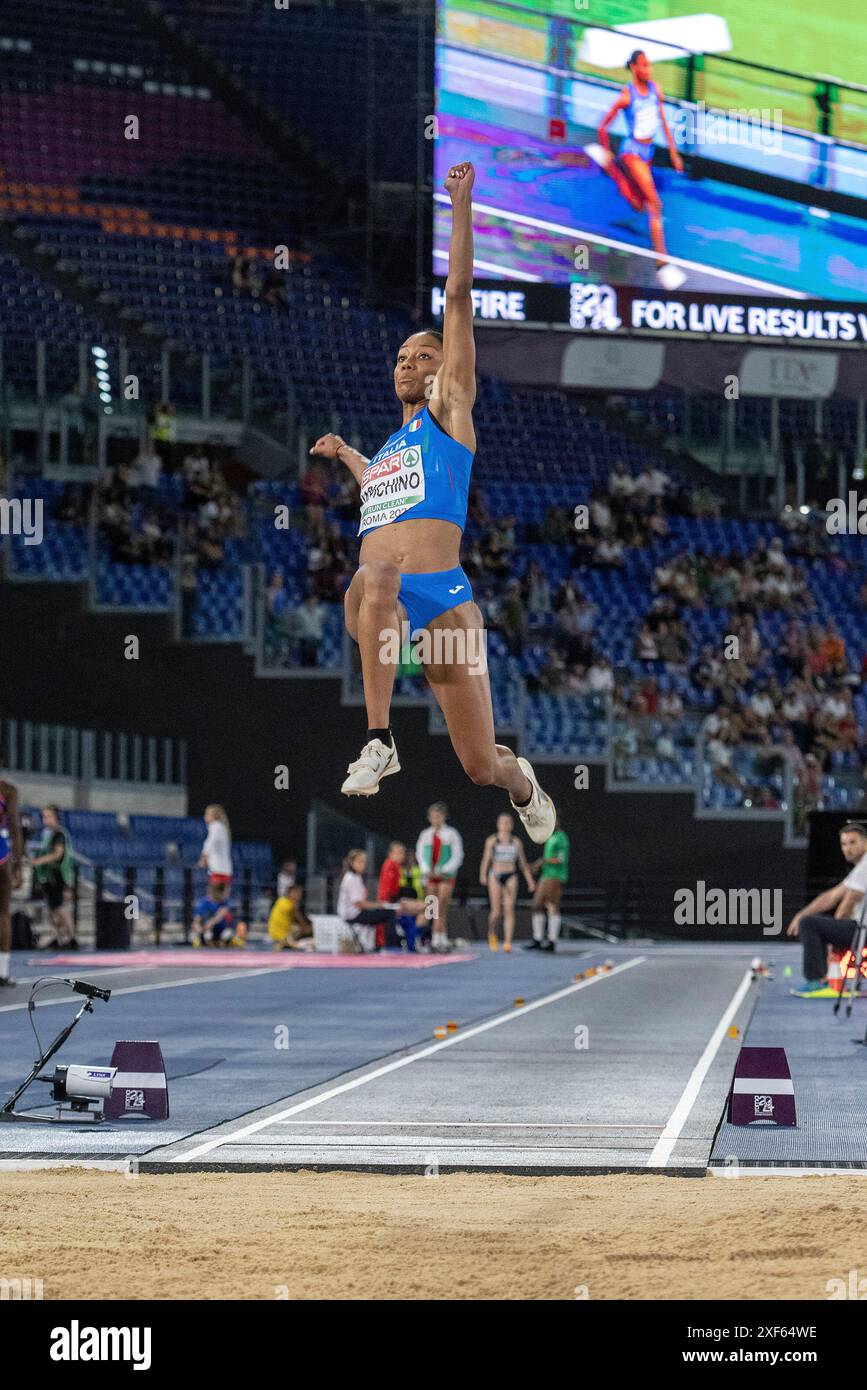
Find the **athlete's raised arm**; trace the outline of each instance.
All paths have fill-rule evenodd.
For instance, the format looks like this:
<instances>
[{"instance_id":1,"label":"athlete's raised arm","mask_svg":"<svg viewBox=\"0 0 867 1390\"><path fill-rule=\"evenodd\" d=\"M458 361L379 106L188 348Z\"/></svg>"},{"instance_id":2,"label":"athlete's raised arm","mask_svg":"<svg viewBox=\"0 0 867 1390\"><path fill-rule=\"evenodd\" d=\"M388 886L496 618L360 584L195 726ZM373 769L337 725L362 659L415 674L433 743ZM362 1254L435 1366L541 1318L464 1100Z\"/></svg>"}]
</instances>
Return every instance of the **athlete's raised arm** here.
<instances>
[{"instance_id":1,"label":"athlete's raised arm","mask_svg":"<svg viewBox=\"0 0 867 1390\"><path fill-rule=\"evenodd\" d=\"M471 296L473 273L472 189L474 181L474 169L471 163L460 163L450 169L444 184L452 200L452 223L445 294L446 301L443 330L443 362L437 375L431 402L435 416L446 415L440 421L458 441L474 451L476 444L471 415L476 393L475 367L476 363L473 329L473 310Z\"/></svg>"}]
</instances>

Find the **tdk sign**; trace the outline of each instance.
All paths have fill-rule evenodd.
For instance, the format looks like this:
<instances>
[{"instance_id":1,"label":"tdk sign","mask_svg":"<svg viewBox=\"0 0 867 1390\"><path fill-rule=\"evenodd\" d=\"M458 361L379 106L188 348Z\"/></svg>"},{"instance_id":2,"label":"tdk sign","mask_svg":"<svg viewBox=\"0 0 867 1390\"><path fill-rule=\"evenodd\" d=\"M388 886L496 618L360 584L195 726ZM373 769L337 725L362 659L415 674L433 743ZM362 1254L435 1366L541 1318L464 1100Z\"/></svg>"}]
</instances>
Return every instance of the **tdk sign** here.
<instances>
[{"instance_id":1,"label":"tdk sign","mask_svg":"<svg viewBox=\"0 0 867 1390\"><path fill-rule=\"evenodd\" d=\"M486 320L526 321L525 293L519 290L513 291L473 289L471 295L473 305L474 317ZM431 294L431 308L434 316L439 317L444 314L446 302L445 288L433 287Z\"/></svg>"}]
</instances>

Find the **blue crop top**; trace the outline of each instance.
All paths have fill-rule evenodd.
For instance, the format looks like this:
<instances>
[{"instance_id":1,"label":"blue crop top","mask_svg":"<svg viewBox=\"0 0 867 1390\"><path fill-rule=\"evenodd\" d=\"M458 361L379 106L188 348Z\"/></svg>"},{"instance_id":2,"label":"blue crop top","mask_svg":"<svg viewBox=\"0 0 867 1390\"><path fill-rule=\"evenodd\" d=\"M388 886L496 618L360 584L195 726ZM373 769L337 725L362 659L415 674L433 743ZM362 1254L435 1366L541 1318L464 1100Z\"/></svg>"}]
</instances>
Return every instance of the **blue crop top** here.
<instances>
[{"instance_id":1,"label":"blue crop top","mask_svg":"<svg viewBox=\"0 0 867 1390\"><path fill-rule=\"evenodd\" d=\"M361 517L358 534L362 535L396 521L415 519L437 519L452 522L463 530L466 523L469 482L473 459L473 452L447 434L426 406L392 435L364 468L361 479Z\"/></svg>"}]
</instances>

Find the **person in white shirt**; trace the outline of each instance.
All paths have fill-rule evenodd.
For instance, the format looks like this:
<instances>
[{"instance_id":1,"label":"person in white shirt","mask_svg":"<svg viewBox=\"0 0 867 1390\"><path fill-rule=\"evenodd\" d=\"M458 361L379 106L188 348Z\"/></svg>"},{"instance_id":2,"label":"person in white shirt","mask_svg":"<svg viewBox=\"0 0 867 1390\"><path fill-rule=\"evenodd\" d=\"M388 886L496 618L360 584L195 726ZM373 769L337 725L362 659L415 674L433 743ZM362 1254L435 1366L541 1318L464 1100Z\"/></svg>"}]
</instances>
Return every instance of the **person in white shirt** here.
<instances>
[{"instance_id":1,"label":"person in white shirt","mask_svg":"<svg viewBox=\"0 0 867 1390\"><path fill-rule=\"evenodd\" d=\"M375 949L379 950L386 945L397 945L398 941L395 924L398 911L404 911L404 902L388 905L369 898L364 876L367 865L367 854L364 850L354 849L349 851L343 862L343 875L338 889L337 915L352 928L361 925L375 927Z\"/></svg>"},{"instance_id":2,"label":"person in white shirt","mask_svg":"<svg viewBox=\"0 0 867 1390\"><path fill-rule=\"evenodd\" d=\"M802 997L833 997L833 992L827 984L827 946L843 949L852 946L856 925L856 917L860 914L867 885L867 823L850 820L840 830L840 847L844 858L852 867L846 877L833 887L818 895L794 916L787 930L789 937L799 937L803 946L804 985L791 993Z\"/></svg>"},{"instance_id":3,"label":"person in white shirt","mask_svg":"<svg viewBox=\"0 0 867 1390\"><path fill-rule=\"evenodd\" d=\"M227 815L223 807L218 804L212 804L206 807L203 818L207 829L207 835L203 845L199 861L199 867L208 869L210 886L218 883L231 884L233 869L231 850L231 833Z\"/></svg>"},{"instance_id":4,"label":"person in white shirt","mask_svg":"<svg viewBox=\"0 0 867 1390\"><path fill-rule=\"evenodd\" d=\"M163 465L161 458L152 444L148 443L142 448L133 461L129 480L131 488L144 487L151 489L157 489Z\"/></svg>"},{"instance_id":5,"label":"person in white shirt","mask_svg":"<svg viewBox=\"0 0 867 1390\"><path fill-rule=\"evenodd\" d=\"M463 862L464 854L462 838L457 830L445 822L448 812L444 803L438 802L428 808L428 827L420 833L416 846L416 857L425 891L436 898L436 913L433 919L431 949L435 952L445 952L449 950L447 927L448 910L454 888L458 870Z\"/></svg>"},{"instance_id":6,"label":"person in white shirt","mask_svg":"<svg viewBox=\"0 0 867 1390\"><path fill-rule=\"evenodd\" d=\"M600 656L590 667L587 674L588 685L592 694L602 695L614 690L614 680L613 671L607 658Z\"/></svg>"},{"instance_id":7,"label":"person in white shirt","mask_svg":"<svg viewBox=\"0 0 867 1390\"><path fill-rule=\"evenodd\" d=\"M752 710L762 721L767 722L774 713L774 702L766 688L761 687L754 692L749 701L749 705Z\"/></svg>"}]
</instances>

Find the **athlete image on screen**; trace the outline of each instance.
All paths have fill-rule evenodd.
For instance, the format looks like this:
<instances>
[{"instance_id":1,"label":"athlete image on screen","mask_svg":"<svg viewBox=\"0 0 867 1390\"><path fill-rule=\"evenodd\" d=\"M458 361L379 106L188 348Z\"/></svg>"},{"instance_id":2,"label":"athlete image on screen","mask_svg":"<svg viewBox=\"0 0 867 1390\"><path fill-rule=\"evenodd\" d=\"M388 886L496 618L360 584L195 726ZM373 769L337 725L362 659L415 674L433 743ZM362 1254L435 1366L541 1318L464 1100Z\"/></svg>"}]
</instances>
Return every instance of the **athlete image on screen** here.
<instances>
[{"instance_id":1,"label":"athlete image on screen","mask_svg":"<svg viewBox=\"0 0 867 1390\"><path fill-rule=\"evenodd\" d=\"M643 50L635 50L626 64L632 78L604 116L598 128L599 143L586 146L585 153L614 180L621 194L635 211L647 214L652 245L657 254L657 279L666 290L673 291L683 284L686 278L683 272L668 261L663 227L662 201L654 181L652 167L656 136L661 130L667 142L672 165L678 173L683 173L683 163L665 116L662 90L652 77L652 66ZM615 156L611 149L608 128L622 110L629 131Z\"/></svg>"},{"instance_id":2,"label":"athlete image on screen","mask_svg":"<svg viewBox=\"0 0 867 1390\"><path fill-rule=\"evenodd\" d=\"M541 845L553 831L556 810L527 759L496 743L489 676L483 659L484 622L459 556L467 516L469 483L477 443L472 413L476 392L472 289L473 270L473 164L464 161L451 167L444 183L453 207L443 329L412 333L397 349L392 385L402 411L402 423L370 460L333 433L320 437L309 452L340 461L351 471L361 489L360 565L345 595L345 623L360 652L368 729L360 754L349 766L341 791L348 796L377 795L382 779L401 771L389 720L397 662L387 659L384 640L408 630L429 642L423 671L443 714L453 748L467 775L478 786L496 786L505 790L530 839Z\"/></svg>"}]
</instances>

